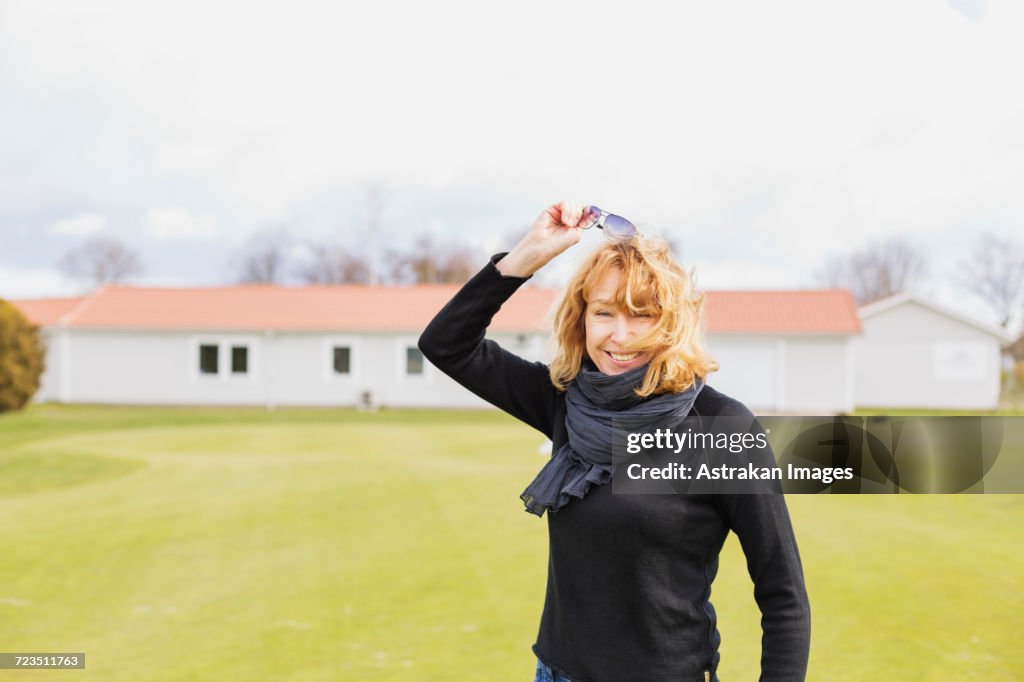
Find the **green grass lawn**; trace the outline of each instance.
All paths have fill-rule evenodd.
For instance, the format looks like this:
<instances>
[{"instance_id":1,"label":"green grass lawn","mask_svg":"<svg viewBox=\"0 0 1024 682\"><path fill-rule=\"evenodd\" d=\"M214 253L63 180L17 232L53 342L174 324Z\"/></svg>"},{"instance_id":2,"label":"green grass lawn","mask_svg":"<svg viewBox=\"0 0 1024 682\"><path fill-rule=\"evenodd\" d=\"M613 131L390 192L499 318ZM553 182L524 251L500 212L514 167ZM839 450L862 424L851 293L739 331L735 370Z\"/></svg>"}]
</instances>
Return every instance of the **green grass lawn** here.
<instances>
[{"instance_id":1,"label":"green grass lawn","mask_svg":"<svg viewBox=\"0 0 1024 682\"><path fill-rule=\"evenodd\" d=\"M546 523L523 512L518 495L542 464L537 433L499 413L406 411L370 414L347 411L66 407L36 406L22 414L0 416L0 651L85 651L86 671L0 671L3 680L530 680L531 652L543 598L546 563ZM789 499L814 611L810 680L1023 680L1024 496L894 496L793 496ZM723 638L721 675L724 680L756 680L759 654L759 621L738 543L729 538L713 593Z\"/></svg>"}]
</instances>

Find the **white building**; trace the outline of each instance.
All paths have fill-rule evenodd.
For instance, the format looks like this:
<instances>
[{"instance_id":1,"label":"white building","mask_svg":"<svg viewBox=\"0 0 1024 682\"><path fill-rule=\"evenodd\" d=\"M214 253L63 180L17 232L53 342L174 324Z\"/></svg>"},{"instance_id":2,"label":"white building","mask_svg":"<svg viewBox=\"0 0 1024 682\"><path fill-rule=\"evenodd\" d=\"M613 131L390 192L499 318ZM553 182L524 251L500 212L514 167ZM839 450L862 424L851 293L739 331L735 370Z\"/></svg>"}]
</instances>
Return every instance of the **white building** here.
<instances>
[{"instance_id":1,"label":"white building","mask_svg":"<svg viewBox=\"0 0 1024 682\"><path fill-rule=\"evenodd\" d=\"M353 406L364 405L403 407L475 407L483 404L425 362L416 345L420 333L432 317L455 293L452 286L384 287L344 286L301 287L253 286L198 289L168 289L109 286L85 298L13 302L41 329L48 348L45 373L36 400L72 403ZM493 321L493 337L509 349L527 357L541 357L545 335L537 326L552 301L551 292L527 287Z\"/></svg>"},{"instance_id":2,"label":"white building","mask_svg":"<svg viewBox=\"0 0 1024 682\"><path fill-rule=\"evenodd\" d=\"M915 295L902 293L863 307L859 311L864 333L854 340L856 373L855 394L857 407L929 408L938 409L993 409L999 405L1001 346L1012 340L1011 336L999 328L976 321Z\"/></svg>"},{"instance_id":3,"label":"white building","mask_svg":"<svg viewBox=\"0 0 1024 682\"><path fill-rule=\"evenodd\" d=\"M14 302L42 330L48 346L47 367L37 400L76 403L350 406L364 404L397 407L484 407L484 403L424 361L415 344L422 329L459 288L450 284L409 287L325 286L313 287L250 286L195 289L105 287L88 297ZM992 408L998 401L1000 332L906 295L857 310L847 291L774 292L707 292L707 346L722 368L708 383L759 411L807 414L847 413L859 406ZM501 308L488 335L511 351L530 359L545 359L555 291L523 287Z\"/></svg>"},{"instance_id":4,"label":"white building","mask_svg":"<svg viewBox=\"0 0 1024 682\"><path fill-rule=\"evenodd\" d=\"M708 347L722 368L710 377L709 384L760 412L781 412L812 415L852 412L854 408L852 339L861 331L852 297L843 290L823 291L789 291L709 292L707 305L708 323Z\"/></svg>"}]
</instances>

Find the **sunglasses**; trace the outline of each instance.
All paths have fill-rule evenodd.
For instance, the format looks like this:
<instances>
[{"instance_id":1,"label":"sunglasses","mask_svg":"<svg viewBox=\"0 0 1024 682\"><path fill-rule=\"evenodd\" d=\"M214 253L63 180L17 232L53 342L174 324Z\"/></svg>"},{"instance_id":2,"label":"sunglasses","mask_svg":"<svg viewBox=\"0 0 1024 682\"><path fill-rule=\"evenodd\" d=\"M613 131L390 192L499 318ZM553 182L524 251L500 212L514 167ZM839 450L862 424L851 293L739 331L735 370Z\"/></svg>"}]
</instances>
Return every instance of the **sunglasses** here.
<instances>
[{"instance_id":1,"label":"sunglasses","mask_svg":"<svg viewBox=\"0 0 1024 682\"><path fill-rule=\"evenodd\" d=\"M632 223L618 215L611 214L595 206L589 206L585 209L592 220L584 229L589 229L595 226L603 230L605 237L614 242L626 242L637 236L637 229Z\"/></svg>"}]
</instances>

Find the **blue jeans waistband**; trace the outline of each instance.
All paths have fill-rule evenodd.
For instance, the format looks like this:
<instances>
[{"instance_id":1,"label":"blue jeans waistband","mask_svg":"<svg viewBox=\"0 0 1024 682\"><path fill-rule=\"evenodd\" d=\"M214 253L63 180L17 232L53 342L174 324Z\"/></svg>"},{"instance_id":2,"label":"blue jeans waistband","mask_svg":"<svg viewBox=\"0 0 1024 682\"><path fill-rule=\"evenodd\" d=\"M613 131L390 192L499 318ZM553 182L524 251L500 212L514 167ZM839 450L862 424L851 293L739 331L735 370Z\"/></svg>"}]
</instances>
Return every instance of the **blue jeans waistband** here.
<instances>
[{"instance_id":1,"label":"blue jeans waistband","mask_svg":"<svg viewBox=\"0 0 1024 682\"><path fill-rule=\"evenodd\" d=\"M572 682L571 678L566 677L546 664L538 658L536 672L534 682Z\"/></svg>"}]
</instances>

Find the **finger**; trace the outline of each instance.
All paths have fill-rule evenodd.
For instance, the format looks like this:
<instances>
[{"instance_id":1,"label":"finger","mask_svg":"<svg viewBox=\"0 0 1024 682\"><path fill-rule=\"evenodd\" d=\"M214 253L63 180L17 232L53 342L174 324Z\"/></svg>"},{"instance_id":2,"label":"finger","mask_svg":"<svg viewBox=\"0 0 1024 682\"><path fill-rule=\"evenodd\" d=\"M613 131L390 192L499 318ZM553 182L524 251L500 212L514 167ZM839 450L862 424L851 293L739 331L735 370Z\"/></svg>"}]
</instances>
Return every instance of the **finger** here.
<instances>
[{"instance_id":1,"label":"finger","mask_svg":"<svg viewBox=\"0 0 1024 682\"><path fill-rule=\"evenodd\" d=\"M562 224L569 228L579 227L584 213L584 208L582 204L574 201L564 201L562 204Z\"/></svg>"},{"instance_id":2,"label":"finger","mask_svg":"<svg viewBox=\"0 0 1024 682\"><path fill-rule=\"evenodd\" d=\"M575 222L571 222L573 206L571 201L560 201L561 213L561 224L565 226L572 226Z\"/></svg>"},{"instance_id":3,"label":"finger","mask_svg":"<svg viewBox=\"0 0 1024 682\"><path fill-rule=\"evenodd\" d=\"M584 227L589 219L587 208L584 204L576 203L574 205L574 220L570 225L577 227Z\"/></svg>"},{"instance_id":4,"label":"finger","mask_svg":"<svg viewBox=\"0 0 1024 682\"><path fill-rule=\"evenodd\" d=\"M539 220L543 220L546 216L548 224L557 226L561 219L561 203L555 203L548 207L540 216Z\"/></svg>"},{"instance_id":5,"label":"finger","mask_svg":"<svg viewBox=\"0 0 1024 682\"><path fill-rule=\"evenodd\" d=\"M568 218L566 221L566 226L571 228L577 225L581 211L580 203L571 200L568 204Z\"/></svg>"}]
</instances>

